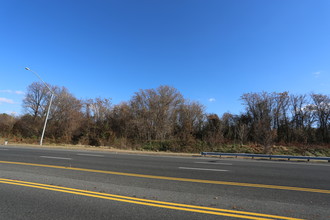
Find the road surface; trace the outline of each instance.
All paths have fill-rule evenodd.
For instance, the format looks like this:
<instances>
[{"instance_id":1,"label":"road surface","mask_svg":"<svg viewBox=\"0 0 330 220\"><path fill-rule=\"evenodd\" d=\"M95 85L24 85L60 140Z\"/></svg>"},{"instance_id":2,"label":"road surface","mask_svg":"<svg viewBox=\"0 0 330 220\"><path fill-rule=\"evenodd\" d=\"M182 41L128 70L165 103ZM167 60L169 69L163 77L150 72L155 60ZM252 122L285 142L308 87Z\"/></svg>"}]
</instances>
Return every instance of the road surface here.
<instances>
[{"instance_id":1,"label":"road surface","mask_svg":"<svg viewBox=\"0 0 330 220\"><path fill-rule=\"evenodd\" d=\"M317 219L330 219L330 163L314 163L233 159L198 157L187 157L155 156L136 154L123 154L112 152L34 148L11 146L0 146L0 219Z\"/></svg>"}]
</instances>

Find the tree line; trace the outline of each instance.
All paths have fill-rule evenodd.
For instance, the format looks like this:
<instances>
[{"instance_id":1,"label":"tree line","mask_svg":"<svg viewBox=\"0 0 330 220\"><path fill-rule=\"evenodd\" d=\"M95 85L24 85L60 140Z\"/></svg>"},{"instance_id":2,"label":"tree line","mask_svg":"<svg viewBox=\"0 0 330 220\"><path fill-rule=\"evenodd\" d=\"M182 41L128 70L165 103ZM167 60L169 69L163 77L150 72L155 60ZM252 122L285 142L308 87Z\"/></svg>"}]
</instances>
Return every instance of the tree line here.
<instances>
[{"instance_id":1,"label":"tree line","mask_svg":"<svg viewBox=\"0 0 330 220\"><path fill-rule=\"evenodd\" d=\"M182 152L215 151L224 145L254 145L259 146L263 149L263 153L270 153L273 145L281 145L286 146L293 145L305 148L315 145L329 147L330 135L330 96L326 95L313 93L300 95L274 92L245 93L240 98L245 108L243 112L237 115L225 112L222 116L215 114L206 113L205 108L201 103L185 99L177 89L169 86L160 86L154 89L140 90L134 94L130 100L116 105L112 104L110 98L97 98L84 100L78 99L64 87L48 85L56 93L50 112L45 138L45 143L61 143L100 146L113 146L125 148L143 149ZM28 142L37 142L40 137L51 95L45 85L37 81L28 86L23 103L24 114L17 117L6 114L0 114L0 136L6 138L13 138L17 141Z\"/></svg>"}]
</instances>

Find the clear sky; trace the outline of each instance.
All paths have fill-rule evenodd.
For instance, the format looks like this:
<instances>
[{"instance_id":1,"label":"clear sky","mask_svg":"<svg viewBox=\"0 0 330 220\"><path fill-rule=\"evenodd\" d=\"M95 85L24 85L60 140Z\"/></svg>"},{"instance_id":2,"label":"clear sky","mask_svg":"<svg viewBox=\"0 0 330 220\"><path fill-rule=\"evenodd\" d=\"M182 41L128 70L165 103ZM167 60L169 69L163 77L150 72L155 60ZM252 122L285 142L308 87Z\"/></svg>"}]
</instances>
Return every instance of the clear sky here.
<instances>
[{"instance_id":1,"label":"clear sky","mask_svg":"<svg viewBox=\"0 0 330 220\"><path fill-rule=\"evenodd\" d=\"M22 112L21 103L27 86L39 79L29 71L23 70L26 66L35 71L47 82L53 85L65 86L78 98L94 98L98 97L111 98L114 104L129 100L139 89L155 88L161 85L169 85L175 87L188 99L198 101L205 105L207 112L221 114L228 111L237 114L244 109L239 99L242 94L248 92L275 91L307 94L311 92L330 94L330 0L324 0L178 0L137 0L78 0L2 0L0 6L0 113Z\"/></svg>"}]
</instances>

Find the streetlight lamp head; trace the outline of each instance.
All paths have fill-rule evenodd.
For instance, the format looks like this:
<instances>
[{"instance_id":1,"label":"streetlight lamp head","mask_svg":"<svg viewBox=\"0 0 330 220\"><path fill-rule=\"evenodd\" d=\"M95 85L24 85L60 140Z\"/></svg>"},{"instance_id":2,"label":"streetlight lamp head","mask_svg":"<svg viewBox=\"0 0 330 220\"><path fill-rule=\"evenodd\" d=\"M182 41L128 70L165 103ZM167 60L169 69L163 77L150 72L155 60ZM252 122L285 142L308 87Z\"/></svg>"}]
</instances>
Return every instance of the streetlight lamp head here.
<instances>
[{"instance_id":1,"label":"streetlight lamp head","mask_svg":"<svg viewBox=\"0 0 330 220\"><path fill-rule=\"evenodd\" d=\"M31 70L27 67L25 67L26 70Z\"/></svg>"}]
</instances>

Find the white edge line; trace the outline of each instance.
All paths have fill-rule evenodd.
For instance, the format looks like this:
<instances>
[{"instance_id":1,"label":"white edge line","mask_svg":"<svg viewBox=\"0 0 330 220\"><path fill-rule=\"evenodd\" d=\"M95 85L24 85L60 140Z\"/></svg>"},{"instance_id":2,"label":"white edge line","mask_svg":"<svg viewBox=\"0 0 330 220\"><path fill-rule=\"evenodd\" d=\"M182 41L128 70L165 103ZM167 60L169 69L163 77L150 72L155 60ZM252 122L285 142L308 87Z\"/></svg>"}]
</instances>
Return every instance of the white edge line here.
<instances>
[{"instance_id":1,"label":"white edge line","mask_svg":"<svg viewBox=\"0 0 330 220\"><path fill-rule=\"evenodd\" d=\"M56 159L68 160L72 160L72 158L56 157L48 156L39 156L43 158Z\"/></svg>"},{"instance_id":2,"label":"white edge line","mask_svg":"<svg viewBox=\"0 0 330 220\"><path fill-rule=\"evenodd\" d=\"M177 167L180 169L194 170L207 171L213 171L222 172L226 172L230 170L223 170L217 169L213 169L199 168L185 167Z\"/></svg>"},{"instance_id":3,"label":"white edge line","mask_svg":"<svg viewBox=\"0 0 330 220\"><path fill-rule=\"evenodd\" d=\"M78 154L76 155L83 156L87 156L100 157L104 157L104 155L88 154Z\"/></svg>"}]
</instances>

